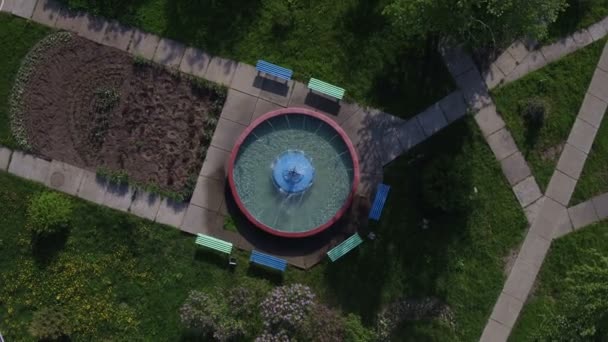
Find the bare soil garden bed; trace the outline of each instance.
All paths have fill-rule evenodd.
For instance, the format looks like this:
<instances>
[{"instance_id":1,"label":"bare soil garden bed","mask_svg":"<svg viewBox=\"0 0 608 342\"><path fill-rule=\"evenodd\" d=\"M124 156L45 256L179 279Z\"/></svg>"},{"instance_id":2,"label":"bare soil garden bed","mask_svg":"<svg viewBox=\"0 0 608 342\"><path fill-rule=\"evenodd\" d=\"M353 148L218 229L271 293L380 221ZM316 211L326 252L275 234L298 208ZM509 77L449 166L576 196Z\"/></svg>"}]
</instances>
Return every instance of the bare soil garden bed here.
<instances>
[{"instance_id":1,"label":"bare soil garden bed","mask_svg":"<svg viewBox=\"0 0 608 342\"><path fill-rule=\"evenodd\" d=\"M134 58L124 52L97 44L75 36L45 45L45 49L33 49L31 53L39 54L21 67L28 69L28 75L16 89L22 88L21 97L16 103L21 105L12 117L18 132L21 128L27 146L36 153L74 165L128 178L131 183L149 186L161 193L181 194L190 192L202 165L205 153L212 137L225 97L225 90Z\"/></svg>"}]
</instances>

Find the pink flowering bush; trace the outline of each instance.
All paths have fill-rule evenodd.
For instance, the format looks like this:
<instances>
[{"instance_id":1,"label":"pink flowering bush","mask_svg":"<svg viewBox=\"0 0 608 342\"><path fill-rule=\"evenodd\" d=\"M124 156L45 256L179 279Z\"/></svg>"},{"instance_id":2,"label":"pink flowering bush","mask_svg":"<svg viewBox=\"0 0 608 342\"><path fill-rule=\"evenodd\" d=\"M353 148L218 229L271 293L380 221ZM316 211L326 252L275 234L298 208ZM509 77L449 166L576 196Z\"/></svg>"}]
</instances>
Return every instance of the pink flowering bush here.
<instances>
[{"instance_id":1,"label":"pink flowering bush","mask_svg":"<svg viewBox=\"0 0 608 342\"><path fill-rule=\"evenodd\" d=\"M228 307L224 302L222 296L210 296L199 291L192 291L184 304L180 309L180 317L183 324L188 328L197 331L204 338L211 337L217 341L232 341L244 335L244 330L242 321L236 319L232 316Z\"/></svg>"},{"instance_id":2,"label":"pink flowering bush","mask_svg":"<svg viewBox=\"0 0 608 342\"><path fill-rule=\"evenodd\" d=\"M288 335L293 334L307 317L314 305L314 295L309 287L299 284L284 286L275 288L261 304L261 313L265 330L268 333L276 335L283 332Z\"/></svg>"}]
</instances>

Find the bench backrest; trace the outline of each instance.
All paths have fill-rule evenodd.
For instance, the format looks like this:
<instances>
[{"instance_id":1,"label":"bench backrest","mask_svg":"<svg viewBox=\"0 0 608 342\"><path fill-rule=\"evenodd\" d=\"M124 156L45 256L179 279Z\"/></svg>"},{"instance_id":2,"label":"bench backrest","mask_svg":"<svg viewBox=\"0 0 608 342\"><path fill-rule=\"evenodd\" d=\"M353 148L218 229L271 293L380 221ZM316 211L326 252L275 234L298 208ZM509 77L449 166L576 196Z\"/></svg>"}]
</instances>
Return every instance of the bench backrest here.
<instances>
[{"instance_id":1,"label":"bench backrest","mask_svg":"<svg viewBox=\"0 0 608 342\"><path fill-rule=\"evenodd\" d=\"M379 220L384 206L390 189L390 186L381 183L378 187L372 207L369 214L369 218L377 221Z\"/></svg>"},{"instance_id":2,"label":"bench backrest","mask_svg":"<svg viewBox=\"0 0 608 342\"><path fill-rule=\"evenodd\" d=\"M335 247L327 253L328 257L330 258L332 262L338 259L346 254L355 248L363 242L362 238L360 237L358 233L356 233Z\"/></svg>"},{"instance_id":3,"label":"bench backrest","mask_svg":"<svg viewBox=\"0 0 608 342\"><path fill-rule=\"evenodd\" d=\"M202 246L224 253L229 254L232 252L233 244L207 235L201 234L197 234L196 243Z\"/></svg>"},{"instance_id":4,"label":"bench backrest","mask_svg":"<svg viewBox=\"0 0 608 342\"><path fill-rule=\"evenodd\" d=\"M314 78L309 79L308 87L309 89L325 94L341 100L344 97L345 91L344 89L328 83Z\"/></svg>"},{"instance_id":5,"label":"bench backrest","mask_svg":"<svg viewBox=\"0 0 608 342\"><path fill-rule=\"evenodd\" d=\"M261 60L258 60L256 67L257 70L276 77L287 80L290 80L293 74L293 71L289 69Z\"/></svg>"},{"instance_id":6,"label":"bench backrest","mask_svg":"<svg viewBox=\"0 0 608 342\"><path fill-rule=\"evenodd\" d=\"M250 257L250 261L254 263L275 269L284 272L287 266L286 260L273 256L253 250Z\"/></svg>"}]
</instances>

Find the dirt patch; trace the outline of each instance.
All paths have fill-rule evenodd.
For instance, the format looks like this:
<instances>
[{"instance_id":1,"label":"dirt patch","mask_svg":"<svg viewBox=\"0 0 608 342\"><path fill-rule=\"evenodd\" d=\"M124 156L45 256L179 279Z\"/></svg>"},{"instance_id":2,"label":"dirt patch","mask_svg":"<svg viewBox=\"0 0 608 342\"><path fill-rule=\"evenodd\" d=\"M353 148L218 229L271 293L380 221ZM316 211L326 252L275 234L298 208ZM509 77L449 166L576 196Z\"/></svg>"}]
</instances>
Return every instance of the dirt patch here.
<instances>
[{"instance_id":1,"label":"dirt patch","mask_svg":"<svg viewBox=\"0 0 608 342\"><path fill-rule=\"evenodd\" d=\"M177 192L182 191L188 184L188 178L198 175L226 94L220 89L202 85L184 76L150 64L136 63L131 56L121 51L94 43L75 36L70 40L52 47L35 67L24 89L24 126L28 142L35 152L74 165L94 170L101 168L126 172L130 180L140 184L151 184L163 190Z\"/></svg>"}]
</instances>

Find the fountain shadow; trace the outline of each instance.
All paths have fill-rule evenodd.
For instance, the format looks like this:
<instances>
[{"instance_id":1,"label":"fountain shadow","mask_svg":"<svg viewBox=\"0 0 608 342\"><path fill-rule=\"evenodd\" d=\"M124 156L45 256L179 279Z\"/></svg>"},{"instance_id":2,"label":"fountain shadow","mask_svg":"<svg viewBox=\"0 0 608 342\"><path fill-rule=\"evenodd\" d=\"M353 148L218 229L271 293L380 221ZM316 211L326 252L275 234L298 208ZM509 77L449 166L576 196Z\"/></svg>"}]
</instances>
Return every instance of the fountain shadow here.
<instances>
[{"instance_id":1,"label":"fountain shadow","mask_svg":"<svg viewBox=\"0 0 608 342\"><path fill-rule=\"evenodd\" d=\"M227 211L232 218L236 226L238 233L241 237L240 244L240 248L248 250L257 250L272 255L286 259L289 263L300 268L306 269L311 267L320 262L325 256L328 250L342 241L347 237L353 234L357 231L357 225L353 223L350 214L352 210L348 212L339 220L333 225L324 231L310 237L298 238L289 238L276 236L263 231L250 222L241 212L236 204L231 192L227 186L225 191Z\"/></svg>"},{"instance_id":2,"label":"fountain shadow","mask_svg":"<svg viewBox=\"0 0 608 342\"><path fill-rule=\"evenodd\" d=\"M331 98L331 99L319 94L309 91L304 100L304 104L326 113L336 116L340 113L341 106L340 102L335 99Z\"/></svg>"}]
</instances>

